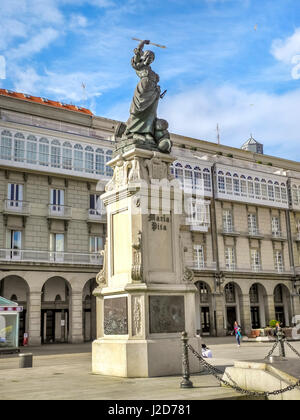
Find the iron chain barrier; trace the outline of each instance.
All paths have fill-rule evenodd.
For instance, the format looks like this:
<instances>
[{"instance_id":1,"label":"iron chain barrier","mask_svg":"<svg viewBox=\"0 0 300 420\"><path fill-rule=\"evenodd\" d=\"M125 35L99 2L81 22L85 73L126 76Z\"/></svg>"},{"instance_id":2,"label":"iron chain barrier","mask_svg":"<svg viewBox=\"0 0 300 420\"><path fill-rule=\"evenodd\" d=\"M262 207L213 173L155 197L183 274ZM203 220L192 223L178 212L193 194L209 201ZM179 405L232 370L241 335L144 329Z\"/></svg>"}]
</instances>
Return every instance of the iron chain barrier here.
<instances>
[{"instance_id":1,"label":"iron chain barrier","mask_svg":"<svg viewBox=\"0 0 300 420\"><path fill-rule=\"evenodd\" d=\"M276 396L295 389L300 386L300 379L295 384L291 385L279 390L262 392L250 391L240 387L231 377L228 372L223 372L207 362L188 342L187 333L182 333L183 352L182 356L183 376L183 380L181 383L181 388L189 388L193 387L193 385L189 378L190 378L188 357L188 351L190 350L193 355L197 358L205 370L217 379L219 383L231 388L237 392L246 395L254 397L267 397L272 395ZM279 336L274 344L272 348L266 357L267 358L271 357L273 353L277 346L284 346L285 342L291 350L300 358L300 353L285 339L281 336ZM229 381L222 378L225 374ZM280 355L282 355L282 347L279 350Z\"/></svg>"}]
</instances>

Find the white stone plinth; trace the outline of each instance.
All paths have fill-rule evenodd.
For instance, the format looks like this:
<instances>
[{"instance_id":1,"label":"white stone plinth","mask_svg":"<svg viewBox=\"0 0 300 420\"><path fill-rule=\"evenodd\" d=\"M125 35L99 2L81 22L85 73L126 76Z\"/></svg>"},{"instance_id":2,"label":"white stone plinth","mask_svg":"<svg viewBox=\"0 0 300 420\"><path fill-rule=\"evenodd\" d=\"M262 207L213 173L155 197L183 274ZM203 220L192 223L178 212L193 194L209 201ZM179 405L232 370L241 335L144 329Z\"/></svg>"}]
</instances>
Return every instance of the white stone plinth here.
<instances>
[{"instance_id":1,"label":"white stone plinth","mask_svg":"<svg viewBox=\"0 0 300 420\"><path fill-rule=\"evenodd\" d=\"M182 375L182 343L180 337L177 338L139 340L113 339L105 338L94 340L92 348L92 370L94 374L99 374L113 376L132 378L137 377L152 377L172 375ZM192 373L200 372L201 368L197 359L190 353L189 357L190 371ZM200 339L196 337L189 339L189 343L201 354L201 348Z\"/></svg>"}]
</instances>

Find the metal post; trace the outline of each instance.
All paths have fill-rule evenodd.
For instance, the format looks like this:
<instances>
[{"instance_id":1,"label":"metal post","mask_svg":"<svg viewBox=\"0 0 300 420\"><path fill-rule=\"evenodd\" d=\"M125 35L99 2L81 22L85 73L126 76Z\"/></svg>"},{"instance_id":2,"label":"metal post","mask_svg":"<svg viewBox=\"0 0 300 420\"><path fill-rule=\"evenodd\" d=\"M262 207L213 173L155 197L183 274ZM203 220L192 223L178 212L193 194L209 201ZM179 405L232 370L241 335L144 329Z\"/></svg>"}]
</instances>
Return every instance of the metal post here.
<instances>
[{"instance_id":1,"label":"metal post","mask_svg":"<svg viewBox=\"0 0 300 420\"><path fill-rule=\"evenodd\" d=\"M32 368L33 366L33 354L31 353L20 353L19 356L19 367L22 368Z\"/></svg>"},{"instance_id":2,"label":"metal post","mask_svg":"<svg viewBox=\"0 0 300 420\"><path fill-rule=\"evenodd\" d=\"M180 384L181 389L182 388L191 388L193 387L193 383L189 380L190 376L189 368L188 347L187 348L188 342L187 334L186 332L182 332L182 339L181 337L182 343L182 366L183 378Z\"/></svg>"},{"instance_id":3,"label":"metal post","mask_svg":"<svg viewBox=\"0 0 300 420\"><path fill-rule=\"evenodd\" d=\"M281 328L279 326L277 333L277 337L279 344L279 357L281 358L285 358L286 354L285 356L284 339L284 334Z\"/></svg>"}]
</instances>

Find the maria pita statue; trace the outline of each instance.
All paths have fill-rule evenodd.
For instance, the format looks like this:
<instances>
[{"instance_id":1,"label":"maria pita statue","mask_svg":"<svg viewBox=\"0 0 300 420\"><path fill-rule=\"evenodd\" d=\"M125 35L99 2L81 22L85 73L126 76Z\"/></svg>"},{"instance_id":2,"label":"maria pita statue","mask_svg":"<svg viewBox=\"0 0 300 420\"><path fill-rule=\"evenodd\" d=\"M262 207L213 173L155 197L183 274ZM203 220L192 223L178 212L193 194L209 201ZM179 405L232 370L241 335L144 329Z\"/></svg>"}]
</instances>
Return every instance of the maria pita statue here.
<instances>
[{"instance_id":1,"label":"maria pita statue","mask_svg":"<svg viewBox=\"0 0 300 420\"><path fill-rule=\"evenodd\" d=\"M157 110L159 101L162 96L160 87L158 84L159 80L159 76L152 70L151 65L155 58L155 54L149 50L143 51L144 45L150 44L149 40L144 40L139 43L138 47L134 49L134 55L131 60L131 64L140 80L137 85L135 90L130 109L130 116L126 124L126 127L122 137L122 141L132 142L139 147L144 147L150 149L158 150L164 153L170 153L172 145L168 128L168 123L166 120L157 118Z\"/></svg>"}]
</instances>

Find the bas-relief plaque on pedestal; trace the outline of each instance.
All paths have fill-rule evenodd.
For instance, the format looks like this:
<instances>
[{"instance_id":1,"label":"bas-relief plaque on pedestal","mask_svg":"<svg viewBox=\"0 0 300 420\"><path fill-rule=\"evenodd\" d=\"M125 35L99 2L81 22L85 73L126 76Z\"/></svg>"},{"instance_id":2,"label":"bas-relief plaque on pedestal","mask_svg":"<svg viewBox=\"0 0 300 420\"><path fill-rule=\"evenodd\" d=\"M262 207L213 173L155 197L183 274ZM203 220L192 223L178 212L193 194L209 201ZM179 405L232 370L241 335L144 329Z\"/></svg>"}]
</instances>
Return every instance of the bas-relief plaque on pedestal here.
<instances>
[{"instance_id":1,"label":"bas-relief plaque on pedestal","mask_svg":"<svg viewBox=\"0 0 300 420\"><path fill-rule=\"evenodd\" d=\"M185 321L184 300L184 296L149 296L149 306L150 328L150 333L172 333L181 332L185 330Z\"/></svg>"},{"instance_id":2,"label":"bas-relief plaque on pedestal","mask_svg":"<svg viewBox=\"0 0 300 420\"><path fill-rule=\"evenodd\" d=\"M127 301L127 297L121 297L117 298L110 298L104 299L104 335L121 335L128 334L128 318Z\"/></svg>"}]
</instances>

